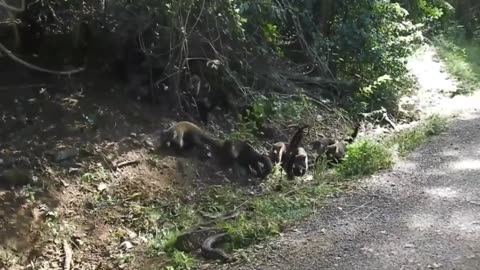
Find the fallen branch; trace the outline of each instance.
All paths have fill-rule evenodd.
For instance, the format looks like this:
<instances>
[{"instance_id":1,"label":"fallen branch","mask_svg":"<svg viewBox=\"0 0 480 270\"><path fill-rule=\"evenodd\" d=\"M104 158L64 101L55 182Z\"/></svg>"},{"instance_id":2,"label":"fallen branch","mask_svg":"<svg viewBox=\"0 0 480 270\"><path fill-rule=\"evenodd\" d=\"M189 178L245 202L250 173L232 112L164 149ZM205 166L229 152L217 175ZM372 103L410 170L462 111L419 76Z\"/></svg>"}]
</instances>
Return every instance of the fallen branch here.
<instances>
[{"instance_id":1,"label":"fallen branch","mask_svg":"<svg viewBox=\"0 0 480 270\"><path fill-rule=\"evenodd\" d=\"M64 268L62 269L66 270L70 270L71 265L73 256L72 248L71 247L67 240L63 240L64 252L65 253Z\"/></svg>"},{"instance_id":2,"label":"fallen branch","mask_svg":"<svg viewBox=\"0 0 480 270\"><path fill-rule=\"evenodd\" d=\"M137 160L131 160L127 161L121 162L116 165L115 164L115 169L118 169L126 166L135 165L136 165L141 161Z\"/></svg>"}]
</instances>

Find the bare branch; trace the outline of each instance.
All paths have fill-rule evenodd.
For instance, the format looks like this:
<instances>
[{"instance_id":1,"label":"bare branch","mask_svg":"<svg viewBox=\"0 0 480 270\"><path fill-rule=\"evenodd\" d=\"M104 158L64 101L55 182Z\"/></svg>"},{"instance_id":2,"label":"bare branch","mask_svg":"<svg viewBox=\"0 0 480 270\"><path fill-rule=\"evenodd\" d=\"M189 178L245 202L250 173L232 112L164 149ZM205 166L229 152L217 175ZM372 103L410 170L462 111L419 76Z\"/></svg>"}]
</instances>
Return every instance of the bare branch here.
<instances>
[{"instance_id":1,"label":"bare branch","mask_svg":"<svg viewBox=\"0 0 480 270\"><path fill-rule=\"evenodd\" d=\"M82 71L86 68L83 67L67 71L59 71L46 69L29 63L21 59L15 55L9 50L1 43L0 44L0 50L13 60L31 69L36 70L42 72L59 75L71 75Z\"/></svg>"},{"instance_id":2,"label":"bare branch","mask_svg":"<svg viewBox=\"0 0 480 270\"><path fill-rule=\"evenodd\" d=\"M4 1L0 1L0 7L4 7L8 11L19 12L23 12L25 9L25 0L22 0L21 3L20 8L9 5L3 0Z\"/></svg>"}]
</instances>

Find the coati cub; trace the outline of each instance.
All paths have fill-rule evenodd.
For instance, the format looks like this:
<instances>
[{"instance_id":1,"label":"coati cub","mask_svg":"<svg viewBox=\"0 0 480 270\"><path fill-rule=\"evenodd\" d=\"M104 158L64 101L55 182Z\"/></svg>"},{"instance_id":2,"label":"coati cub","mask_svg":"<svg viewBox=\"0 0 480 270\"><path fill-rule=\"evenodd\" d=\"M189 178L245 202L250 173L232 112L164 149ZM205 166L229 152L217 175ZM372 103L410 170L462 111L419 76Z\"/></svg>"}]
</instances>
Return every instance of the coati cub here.
<instances>
[{"instance_id":1,"label":"coati cub","mask_svg":"<svg viewBox=\"0 0 480 270\"><path fill-rule=\"evenodd\" d=\"M311 147L313 151L319 155L321 155L325 154L327 147L327 146L335 144L336 142L334 139L330 138L320 138L322 139L312 142Z\"/></svg>"},{"instance_id":2,"label":"coati cub","mask_svg":"<svg viewBox=\"0 0 480 270\"><path fill-rule=\"evenodd\" d=\"M273 145L269 155L271 160L274 163L272 164L277 164L282 163L282 162L284 159L284 153L285 155L287 145L283 142L278 142Z\"/></svg>"},{"instance_id":3,"label":"coati cub","mask_svg":"<svg viewBox=\"0 0 480 270\"><path fill-rule=\"evenodd\" d=\"M298 147L293 166L292 171L293 169L293 175L299 177L297 176L301 176L305 175L308 170L308 163L309 163L308 159L308 155L304 148L302 147Z\"/></svg>"},{"instance_id":4,"label":"coati cub","mask_svg":"<svg viewBox=\"0 0 480 270\"><path fill-rule=\"evenodd\" d=\"M212 150L208 147L213 147L217 148L221 146L221 143L217 140L213 138L196 125L190 122L186 121L177 122L177 123L171 127L167 129L162 131L160 138L161 146L171 147L173 146L183 150L189 150L195 147L203 147L208 150Z\"/></svg>"},{"instance_id":5,"label":"coati cub","mask_svg":"<svg viewBox=\"0 0 480 270\"><path fill-rule=\"evenodd\" d=\"M238 140L226 140L221 148L222 156L227 161L231 164L237 164L245 168L252 168L255 172L257 176L263 179L271 173L273 169L273 165L271 161L268 156L263 155L259 153L247 142L242 141Z\"/></svg>"},{"instance_id":6,"label":"coati cub","mask_svg":"<svg viewBox=\"0 0 480 270\"><path fill-rule=\"evenodd\" d=\"M311 125L305 125L298 129L298 130L294 135L286 148L284 166L287 176L288 179L293 179L295 175L294 174L293 167L297 156L298 150L299 147L304 135L303 133L304 129L308 128Z\"/></svg>"},{"instance_id":7,"label":"coati cub","mask_svg":"<svg viewBox=\"0 0 480 270\"><path fill-rule=\"evenodd\" d=\"M336 142L333 144L327 146L326 149L326 153L325 151L328 160L334 162L334 163L338 163L342 161L345 155L347 145L352 143L355 139L357 137L360 126L360 122L359 122L355 124L355 125L353 133L348 138L341 141Z\"/></svg>"},{"instance_id":8,"label":"coati cub","mask_svg":"<svg viewBox=\"0 0 480 270\"><path fill-rule=\"evenodd\" d=\"M294 176L303 176L307 172L308 168L308 155L303 147L298 147L295 153L294 161L292 169ZM270 158L274 164L280 164L285 170L285 155L289 144L282 142L276 142L272 147L270 154Z\"/></svg>"}]
</instances>

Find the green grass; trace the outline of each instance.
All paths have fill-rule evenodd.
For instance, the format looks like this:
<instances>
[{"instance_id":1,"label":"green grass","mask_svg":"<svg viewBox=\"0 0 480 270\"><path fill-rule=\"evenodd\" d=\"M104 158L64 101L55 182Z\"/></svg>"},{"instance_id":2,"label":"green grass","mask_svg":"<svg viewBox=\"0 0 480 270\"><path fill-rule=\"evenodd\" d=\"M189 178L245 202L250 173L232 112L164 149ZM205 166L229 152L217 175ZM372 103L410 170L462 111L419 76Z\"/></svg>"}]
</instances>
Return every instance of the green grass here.
<instances>
[{"instance_id":1,"label":"green grass","mask_svg":"<svg viewBox=\"0 0 480 270\"><path fill-rule=\"evenodd\" d=\"M457 94L470 94L479 88L480 84L480 44L459 39L450 38L449 36L441 36L435 40L435 44L438 50L439 55L445 63L449 73L457 77L460 81L459 89L457 90Z\"/></svg>"},{"instance_id":2,"label":"green grass","mask_svg":"<svg viewBox=\"0 0 480 270\"><path fill-rule=\"evenodd\" d=\"M266 185L264 194L253 197L240 188L233 186L214 186L201 194L194 204L183 204L170 203L170 206L163 206L164 211L168 213L167 209L174 209L175 215L163 215L162 221L167 221L168 227L161 228L151 242L151 254L155 256L165 252L169 258L169 269L190 269L197 263L195 258L185 253L179 251L174 248L177 235L194 224L200 223L200 215L213 217L223 214L241 206L243 207L240 215L233 219L219 222L215 226L231 233L232 241L225 249L231 250L243 248L276 235L285 227L311 214L322 202L326 195L338 190L335 186L319 180L296 185L293 181L280 183L277 179L271 179ZM278 188L282 186L280 191L271 191Z\"/></svg>"},{"instance_id":3,"label":"green grass","mask_svg":"<svg viewBox=\"0 0 480 270\"><path fill-rule=\"evenodd\" d=\"M371 139L361 139L347 146L347 152L343 161L338 167L337 172L344 178L348 178L369 175L381 170L389 168L393 162L391 150L380 142L377 142Z\"/></svg>"},{"instance_id":4,"label":"green grass","mask_svg":"<svg viewBox=\"0 0 480 270\"><path fill-rule=\"evenodd\" d=\"M447 119L438 115L432 115L426 119L420 124L413 128L406 129L396 133L390 137L385 140L385 145L396 150L400 156L404 156L424 142L431 136L437 135L444 131L447 125Z\"/></svg>"}]
</instances>

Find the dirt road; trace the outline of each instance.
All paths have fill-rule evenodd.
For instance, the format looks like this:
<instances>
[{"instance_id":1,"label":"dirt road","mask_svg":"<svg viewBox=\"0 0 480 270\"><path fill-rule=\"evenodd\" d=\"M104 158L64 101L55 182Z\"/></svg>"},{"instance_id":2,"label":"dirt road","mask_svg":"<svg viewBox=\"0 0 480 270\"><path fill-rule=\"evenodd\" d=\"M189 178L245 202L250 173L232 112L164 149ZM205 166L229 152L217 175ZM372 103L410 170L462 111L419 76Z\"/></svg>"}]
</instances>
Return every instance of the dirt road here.
<instances>
[{"instance_id":1,"label":"dirt road","mask_svg":"<svg viewBox=\"0 0 480 270\"><path fill-rule=\"evenodd\" d=\"M284 235L270 246L260 252L251 264L231 267L227 269L418 269L480 269L480 112L475 112L453 121L448 131L432 140L413 153L404 161L399 163L391 170L365 180L360 184L361 189L352 193L342 195L332 201L331 206L321 210L312 218L294 231Z\"/></svg>"}]
</instances>

